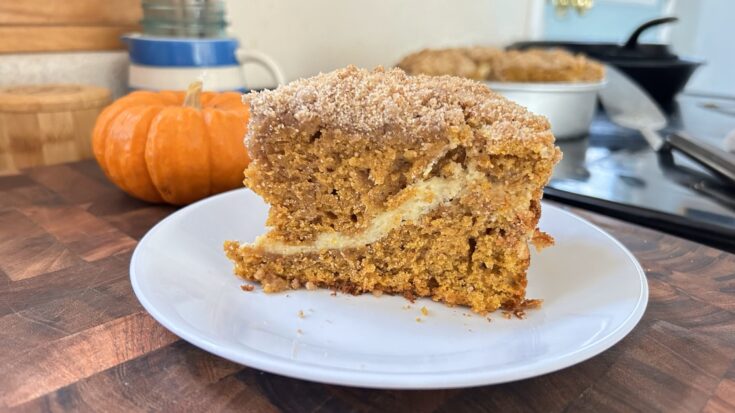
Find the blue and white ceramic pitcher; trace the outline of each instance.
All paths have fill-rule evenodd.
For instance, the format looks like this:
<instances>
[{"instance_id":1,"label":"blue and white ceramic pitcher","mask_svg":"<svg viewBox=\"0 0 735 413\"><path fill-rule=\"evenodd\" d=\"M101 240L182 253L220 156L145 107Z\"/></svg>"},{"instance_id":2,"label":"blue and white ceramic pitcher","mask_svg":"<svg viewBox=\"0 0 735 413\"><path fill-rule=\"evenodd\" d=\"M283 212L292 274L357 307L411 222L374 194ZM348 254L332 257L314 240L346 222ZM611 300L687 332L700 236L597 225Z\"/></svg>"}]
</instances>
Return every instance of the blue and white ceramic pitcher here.
<instances>
[{"instance_id":1,"label":"blue and white ceramic pitcher","mask_svg":"<svg viewBox=\"0 0 735 413\"><path fill-rule=\"evenodd\" d=\"M285 83L283 73L277 64L269 56L257 51L240 49L238 40L233 38L178 38L160 37L132 34L122 37L129 50L130 60L128 84L131 90L185 90L194 79L203 79L204 90L217 91L245 91L245 83L243 65L247 63L255 63L264 67L279 85Z\"/></svg>"}]
</instances>

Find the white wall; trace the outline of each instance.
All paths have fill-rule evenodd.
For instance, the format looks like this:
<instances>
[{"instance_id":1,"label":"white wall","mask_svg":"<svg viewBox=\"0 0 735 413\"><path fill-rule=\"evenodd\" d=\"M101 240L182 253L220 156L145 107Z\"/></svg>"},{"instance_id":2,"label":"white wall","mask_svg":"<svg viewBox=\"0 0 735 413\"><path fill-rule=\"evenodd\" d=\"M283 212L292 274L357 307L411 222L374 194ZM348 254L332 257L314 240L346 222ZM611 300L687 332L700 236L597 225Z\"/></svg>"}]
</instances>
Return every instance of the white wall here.
<instances>
[{"instance_id":1,"label":"white wall","mask_svg":"<svg viewBox=\"0 0 735 413\"><path fill-rule=\"evenodd\" d=\"M553 40L591 41L608 42L624 42L628 37L640 24L652 19L667 15L675 0L595 0L591 9L581 15L572 10L560 16L556 12L550 1L545 2L543 38ZM647 30L639 39L643 42L663 42L667 41L668 29L665 25Z\"/></svg>"},{"instance_id":2,"label":"white wall","mask_svg":"<svg viewBox=\"0 0 735 413\"><path fill-rule=\"evenodd\" d=\"M404 54L425 47L479 44L501 45L533 35L533 13L537 0L352 0L226 0L228 17L231 22L230 31L239 38L243 47L257 49L268 54L280 64L288 81L351 64L366 67L394 65ZM246 72L249 87L270 86L272 82L264 71L256 66L249 66Z\"/></svg>"},{"instance_id":3,"label":"white wall","mask_svg":"<svg viewBox=\"0 0 735 413\"><path fill-rule=\"evenodd\" d=\"M688 84L686 90L688 92L735 97L735 29L735 0L676 0L674 7L675 13L682 20L672 30L671 34L672 46L678 54L694 56L704 59L706 64L697 70Z\"/></svg>"},{"instance_id":4,"label":"white wall","mask_svg":"<svg viewBox=\"0 0 735 413\"><path fill-rule=\"evenodd\" d=\"M393 65L405 54L420 48L469 44L504 44L514 40L534 35L534 11L536 21L540 21L539 6L544 0L256 0L226 0L231 33L239 38L244 47L258 49L271 55L282 66L288 81L351 64L368 67ZM0 54L0 86L35 83L86 83L110 88L116 98L126 92L128 58L124 51L109 52L40 53L36 54ZM251 64L246 71L249 87L254 88L274 85L266 72Z\"/></svg>"}]
</instances>

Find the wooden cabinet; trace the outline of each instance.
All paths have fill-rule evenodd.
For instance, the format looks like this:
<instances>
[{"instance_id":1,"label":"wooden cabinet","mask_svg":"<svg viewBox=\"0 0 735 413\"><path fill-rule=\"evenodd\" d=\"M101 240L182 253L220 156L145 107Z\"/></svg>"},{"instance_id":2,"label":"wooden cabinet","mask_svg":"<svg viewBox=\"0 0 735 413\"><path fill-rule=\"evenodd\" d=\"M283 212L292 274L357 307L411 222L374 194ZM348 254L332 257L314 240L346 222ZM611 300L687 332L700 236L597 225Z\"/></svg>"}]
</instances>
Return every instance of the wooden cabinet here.
<instances>
[{"instance_id":1,"label":"wooden cabinet","mask_svg":"<svg viewBox=\"0 0 735 413\"><path fill-rule=\"evenodd\" d=\"M116 0L112 1L100 0L24 0L20 1L0 1L0 53L64 51L105 50L123 49L124 45L120 39L121 34L138 30L138 23L142 16L140 0Z\"/></svg>"}]
</instances>

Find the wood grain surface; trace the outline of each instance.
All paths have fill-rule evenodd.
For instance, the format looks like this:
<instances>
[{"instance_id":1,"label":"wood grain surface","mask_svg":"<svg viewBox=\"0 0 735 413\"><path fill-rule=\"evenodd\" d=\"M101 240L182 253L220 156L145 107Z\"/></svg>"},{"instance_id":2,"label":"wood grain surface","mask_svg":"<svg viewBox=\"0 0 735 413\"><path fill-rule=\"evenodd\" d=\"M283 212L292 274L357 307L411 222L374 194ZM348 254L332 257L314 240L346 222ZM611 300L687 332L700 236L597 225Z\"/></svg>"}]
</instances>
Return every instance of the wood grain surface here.
<instances>
[{"instance_id":1,"label":"wood grain surface","mask_svg":"<svg viewBox=\"0 0 735 413\"><path fill-rule=\"evenodd\" d=\"M87 24L106 25L136 25L142 17L141 0L20 0L7 0L0 2L0 25L83 25Z\"/></svg>"},{"instance_id":2,"label":"wood grain surface","mask_svg":"<svg viewBox=\"0 0 735 413\"><path fill-rule=\"evenodd\" d=\"M138 24L142 17L141 0L1 0L0 5L0 53L80 51L90 51L124 49L125 45L120 39L121 35L139 30Z\"/></svg>"},{"instance_id":3,"label":"wood grain surface","mask_svg":"<svg viewBox=\"0 0 735 413\"><path fill-rule=\"evenodd\" d=\"M111 94L108 89L89 85L63 84L45 84L7 87L0 87L0 126L0 166L0 175L8 175L20 169L43 165L49 165L92 158L92 133L98 114L111 102Z\"/></svg>"},{"instance_id":4,"label":"wood grain surface","mask_svg":"<svg viewBox=\"0 0 735 413\"><path fill-rule=\"evenodd\" d=\"M651 301L641 323L631 334L609 350L583 363L549 375L507 384L466 389L434 391L383 391L317 384L266 373L229 362L184 343L150 318L132 294L128 274L129 259L136 243L150 227L173 211L171 207L150 205L131 199L110 185L92 160L27 170L20 174L0 177L0 401L0 411L21 412L71 411L194 411L308 412L312 411L509 412L614 411L735 412L735 255L617 220L574 210L607 230L632 250L647 272Z\"/></svg>"},{"instance_id":5,"label":"wood grain surface","mask_svg":"<svg viewBox=\"0 0 735 413\"><path fill-rule=\"evenodd\" d=\"M124 34L137 31L139 26L129 26L0 26L0 53L39 52L86 51L114 50L126 48L120 37Z\"/></svg>"}]
</instances>

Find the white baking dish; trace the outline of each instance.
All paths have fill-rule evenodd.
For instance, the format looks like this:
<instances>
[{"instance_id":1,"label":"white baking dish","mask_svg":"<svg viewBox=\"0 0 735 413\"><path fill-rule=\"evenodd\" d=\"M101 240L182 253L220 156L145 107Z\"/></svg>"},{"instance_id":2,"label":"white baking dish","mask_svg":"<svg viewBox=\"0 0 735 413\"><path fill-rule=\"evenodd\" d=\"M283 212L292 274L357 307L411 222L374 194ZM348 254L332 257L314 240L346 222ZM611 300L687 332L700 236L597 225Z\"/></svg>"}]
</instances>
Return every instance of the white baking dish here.
<instances>
[{"instance_id":1,"label":"white baking dish","mask_svg":"<svg viewBox=\"0 0 735 413\"><path fill-rule=\"evenodd\" d=\"M557 139L566 139L586 135L595 113L596 107L597 92L605 87L606 81L592 83L525 83L503 82L485 82L491 89L511 100L526 107L532 112L546 116L551 123L552 131Z\"/></svg>"}]
</instances>

